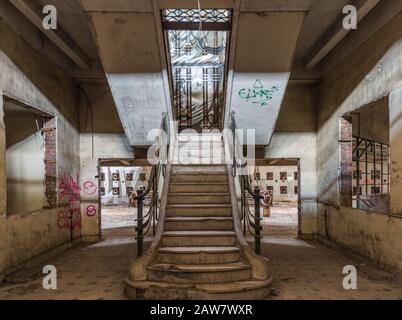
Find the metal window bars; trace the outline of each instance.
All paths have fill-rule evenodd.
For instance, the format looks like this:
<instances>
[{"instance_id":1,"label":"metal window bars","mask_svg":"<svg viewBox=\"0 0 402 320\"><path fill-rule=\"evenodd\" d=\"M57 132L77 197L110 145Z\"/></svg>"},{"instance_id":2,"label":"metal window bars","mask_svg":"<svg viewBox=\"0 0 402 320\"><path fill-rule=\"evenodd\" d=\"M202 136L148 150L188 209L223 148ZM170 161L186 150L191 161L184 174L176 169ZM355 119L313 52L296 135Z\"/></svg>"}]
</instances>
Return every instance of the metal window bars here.
<instances>
[{"instance_id":1,"label":"metal window bars","mask_svg":"<svg viewBox=\"0 0 402 320\"><path fill-rule=\"evenodd\" d=\"M368 197L378 195L388 195L390 190L390 157L389 146L372 140L357 136L353 136L352 144L353 146L352 160L353 164L352 189L353 206L357 208L361 208L361 202L368 208L373 208L377 205Z\"/></svg>"}]
</instances>

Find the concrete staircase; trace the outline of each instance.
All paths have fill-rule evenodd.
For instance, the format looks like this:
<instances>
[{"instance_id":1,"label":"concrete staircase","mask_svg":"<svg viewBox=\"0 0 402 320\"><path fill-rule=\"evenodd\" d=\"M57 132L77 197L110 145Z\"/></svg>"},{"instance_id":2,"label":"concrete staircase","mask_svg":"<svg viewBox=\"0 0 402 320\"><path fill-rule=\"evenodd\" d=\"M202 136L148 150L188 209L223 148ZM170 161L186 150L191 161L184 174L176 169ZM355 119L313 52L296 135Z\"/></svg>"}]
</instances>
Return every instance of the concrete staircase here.
<instances>
[{"instance_id":1,"label":"concrete staircase","mask_svg":"<svg viewBox=\"0 0 402 320\"><path fill-rule=\"evenodd\" d=\"M208 144L189 143L184 141L189 136L179 136L174 146L173 155L180 155L186 152L190 153L186 160L192 159L194 163L183 165L178 158L174 158L170 167L169 187L163 220L159 222L160 237L156 238L147 257L132 267L130 279L126 280L128 295L133 298L142 299L263 299L269 295L271 278L266 276L255 279L250 251L244 253L239 242L239 226L236 232L233 202L229 180L228 168L223 163L223 158L219 160L215 151L223 151L223 141L219 135L219 143L214 143L212 156ZM138 277L138 265L147 269ZM208 159L214 162L206 165Z\"/></svg>"}]
</instances>

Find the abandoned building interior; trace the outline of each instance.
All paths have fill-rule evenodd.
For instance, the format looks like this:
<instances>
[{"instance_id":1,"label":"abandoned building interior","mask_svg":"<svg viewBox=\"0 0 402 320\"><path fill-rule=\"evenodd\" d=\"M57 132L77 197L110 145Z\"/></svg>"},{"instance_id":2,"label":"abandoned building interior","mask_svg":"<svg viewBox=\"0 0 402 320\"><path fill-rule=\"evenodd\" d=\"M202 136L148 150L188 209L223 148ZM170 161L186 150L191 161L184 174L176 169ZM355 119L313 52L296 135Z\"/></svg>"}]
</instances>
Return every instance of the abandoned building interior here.
<instances>
[{"instance_id":1,"label":"abandoned building interior","mask_svg":"<svg viewBox=\"0 0 402 320\"><path fill-rule=\"evenodd\" d=\"M0 300L29 299L252 299L296 300L364 299L402 299L402 0L40 0L0 0ZM57 268L57 289L43 287L44 265ZM357 272L357 288L344 288L345 266L353 266ZM355 9L356 27L350 27L346 7ZM55 13L56 28L45 28L46 16Z\"/></svg>"}]
</instances>

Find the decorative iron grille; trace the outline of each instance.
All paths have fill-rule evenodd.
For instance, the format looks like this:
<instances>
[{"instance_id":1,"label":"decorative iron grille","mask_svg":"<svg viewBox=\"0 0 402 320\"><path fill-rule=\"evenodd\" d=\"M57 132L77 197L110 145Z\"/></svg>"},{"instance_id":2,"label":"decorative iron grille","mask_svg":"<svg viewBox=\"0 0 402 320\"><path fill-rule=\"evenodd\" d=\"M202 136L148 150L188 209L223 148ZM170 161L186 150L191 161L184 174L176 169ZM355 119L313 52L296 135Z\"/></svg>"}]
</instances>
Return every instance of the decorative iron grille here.
<instances>
[{"instance_id":1,"label":"decorative iron grille","mask_svg":"<svg viewBox=\"0 0 402 320\"><path fill-rule=\"evenodd\" d=\"M203 128L219 128L221 124L223 107L224 95L223 86L224 88L226 54L227 32L221 31L167 30L167 34L170 56L171 78L173 86L173 102L175 119L179 121L180 128L184 128L193 127L199 125Z\"/></svg>"},{"instance_id":2,"label":"decorative iron grille","mask_svg":"<svg viewBox=\"0 0 402 320\"><path fill-rule=\"evenodd\" d=\"M231 10L225 9L163 9L162 12L162 22L175 22L206 23L231 23L232 17Z\"/></svg>"}]
</instances>

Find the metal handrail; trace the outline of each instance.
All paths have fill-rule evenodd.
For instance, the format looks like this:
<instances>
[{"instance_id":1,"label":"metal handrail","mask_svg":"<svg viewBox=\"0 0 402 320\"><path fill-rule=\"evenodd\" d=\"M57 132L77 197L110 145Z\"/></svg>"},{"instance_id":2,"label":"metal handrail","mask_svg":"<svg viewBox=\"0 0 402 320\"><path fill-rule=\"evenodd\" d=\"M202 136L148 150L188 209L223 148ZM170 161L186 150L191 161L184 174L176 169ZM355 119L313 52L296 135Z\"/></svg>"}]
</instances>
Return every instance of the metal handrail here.
<instances>
[{"instance_id":1,"label":"metal handrail","mask_svg":"<svg viewBox=\"0 0 402 320\"><path fill-rule=\"evenodd\" d=\"M167 113L163 113L161 127L162 135L166 134L169 137L166 140L166 145L163 145L164 141L160 135L157 143L159 143L158 147L159 157L158 162L152 166L152 168L147 187L145 189L139 188L136 196L130 195L130 201L137 200L137 225L135 229L137 234L136 236L137 244L137 257L140 257L143 253L143 244L144 236L149 232L152 226L153 233L155 236L156 227L159 217L159 194L158 190L160 179L164 178L166 171L167 158L161 156L161 150L166 147L167 152L162 154L167 156L169 152L169 141L170 133ZM144 199L151 193L151 203L146 215L143 214L143 205Z\"/></svg>"},{"instance_id":2,"label":"metal handrail","mask_svg":"<svg viewBox=\"0 0 402 320\"><path fill-rule=\"evenodd\" d=\"M261 201L263 197L260 193L260 188L256 185L253 190L250 183L251 179L250 173L248 171L247 163L242 155L243 151L239 149L239 145L237 142L237 136L236 132L237 128L234 111L230 115L230 123L229 127L232 135L231 139L232 143L231 145L232 149L231 151L232 159L232 171L233 177L238 179L240 186L241 199L240 200L240 220L242 223L244 236L248 232L255 237L255 251L257 254L261 254L261 240L262 236L261 233L263 228L261 224L262 219L260 210L261 208ZM247 199L248 194L254 199L254 215L251 211ZM239 175L239 167L241 171Z\"/></svg>"}]
</instances>

